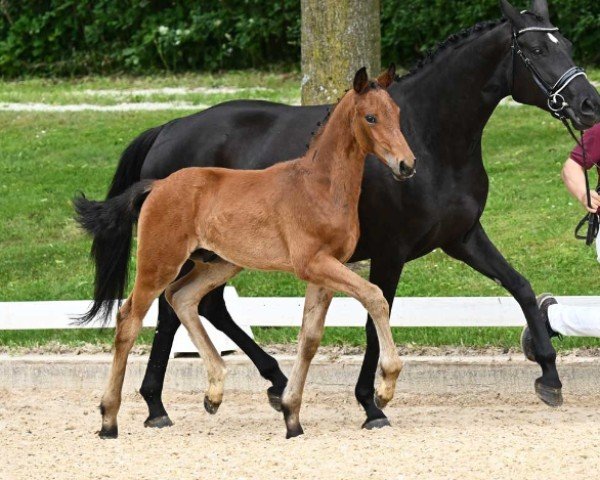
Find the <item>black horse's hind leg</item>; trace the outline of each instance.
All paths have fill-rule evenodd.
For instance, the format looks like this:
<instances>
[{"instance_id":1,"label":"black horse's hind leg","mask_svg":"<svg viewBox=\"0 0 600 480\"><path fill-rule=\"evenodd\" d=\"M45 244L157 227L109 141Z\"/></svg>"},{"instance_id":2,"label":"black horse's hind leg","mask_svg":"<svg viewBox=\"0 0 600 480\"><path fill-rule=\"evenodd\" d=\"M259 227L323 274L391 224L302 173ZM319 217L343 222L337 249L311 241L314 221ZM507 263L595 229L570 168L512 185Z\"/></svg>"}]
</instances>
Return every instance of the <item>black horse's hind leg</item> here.
<instances>
[{"instance_id":1,"label":"black horse's hind leg","mask_svg":"<svg viewBox=\"0 0 600 480\"><path fill-rule=\"evenodd\" d=\"M535 295L528 281L509 264L488 238L482 226L478 223L470 237L465 242L459 241L445 247L444 251L453 257L464 262L481 273L498 282L512 294L522 308L532 335L536 352L535 357L542 369L542 376L535 381L535 390L540 399L551 406L558 406L562 404L561 384L555 364L556 353L550 341L549 335L537 305Z\"/></svg>"},{"instance_id":2,"label":"black horse's hind leg","mask_svg":"<svg viewBox=\"0 0 600 480\"><path fill-rule=\"evenodd\" d=\"M226 307L223 295L224 285L212 291L202 300L200 307L200 311L201 315L208 319L214 326L230 338L247 355L257 368L261 376L272 383L267 392L271 406L279 412L281 409L281 397L287 383L287 378L281 370L276 360L266 352L234 322Z\"/></svg>"},{"instance_id":3,"label":"black horse's hind leg","mask_svg":"<svg viewBox=\"0 0 600 480\"><path fill-rule=\"evenodd\" d=\"M363 428L370 429L388 426L389 422L383 411L377 406L374 397L374 386L379 356L379 345L376 330L372 319L369 315L366 325L366 349L358 380L355 389L355 396L365 411L367 418L363 424ZM398 255L391 254L385 257L381 256L371 259L370 281L382 289L383 293L391 308L402 269L403 263L398 259Z\"/></svg>"},{"instance_id":4,"label":"black horse's hind leg","mask_svg":"<svg viewBox=\"0 0 600 480\"><path fill-rule=\"evenodd\" d=\"M149 407L149 416L145 422L145 426L156 427L162 427L172 425L162 402L162 393L166 371L174 337L180 323L176 315L162 294L159 298L159 319L146 372L140 392ZM287 383L287 378L280 369L276 360L265 352L234 322L226 308L223 296L224 285L212 291L202 299L199 308L200 314L209 320L214 326L225 334L245 352L256 366L263 377L272 382L272 386L268 389L269 403L278 411L281 407L281 396Z\"/></svg>"},{"instance_id":5,"label":"black horse's hind leg","mask_svg":"<svg viewBox=\"0 0 600 480\"><path fill-rule=\"evenodd\" d=\"M175 333L181 324L177 316L162 294L159 298L158 321L150 355L142 385L140 389L140 393L146 402L149 410L149 415L145 422L145 426L161 428L172 424L162 402L162 393L164 380Z\"/></svg>"}]
</instances>

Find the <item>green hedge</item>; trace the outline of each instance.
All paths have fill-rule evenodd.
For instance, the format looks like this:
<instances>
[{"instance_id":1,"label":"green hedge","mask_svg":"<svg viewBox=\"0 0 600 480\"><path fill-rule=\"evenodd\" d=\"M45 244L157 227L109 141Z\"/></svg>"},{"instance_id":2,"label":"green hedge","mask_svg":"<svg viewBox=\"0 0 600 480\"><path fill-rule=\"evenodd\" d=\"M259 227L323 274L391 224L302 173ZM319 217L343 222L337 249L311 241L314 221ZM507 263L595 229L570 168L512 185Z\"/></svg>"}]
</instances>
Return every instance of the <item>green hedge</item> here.
<instances>
[{"instance_id":1,"label":"green hedge","mask_svg":"<svg viewBox=\"0 0 600 480\"><path fill-rule=\"evenodd\" d=\"M265 68L271 65L298 65L300 55L300 0L204 0L197 2L178 0L95 0L0 0L0 75L7 77L27 75L74 75L98 73L209 70L236 68ZM382 0L382 45L384 62L392 61L408 67L425 51L450 34L483 20L500 17L497 0ZM578 61L600 64L600 0L564 0L551 5L555 22L575 42ZM526 3L516 2L521 8Z\"/></svg>"},{"instance_id":2,"label":"green hedge","mask_svg":"<svg viewBox=\"0 0 600 480\"><path fill-rule=\"evenodd\" d=\"M121 71L140 73L159 70L178 71L208 69L262 67L272 64L297 62L300 54L299 37L299 0L203 0L196 2L181 0L97 0L93 1L73 0L0 0L2 19L0 26L0 72L5 76L17 76L25 74L47 74L70 75Z\"/></svg>"},{"instance_id":3,"label":"green hedge","mask_svg":"<svg viewBox=\"0 0 600 480\"><path fill-rule=\"evenodd\" d=\"M412 60L432 48L440 41L452 34L483 20L491 20L501 17L498 0L382 0L382 49L384 60L388 62L398 59L406 66L405 60ZM589 65L600 64L600 0L557 0L548 2L553 23L561 28L562 33L574 43L575 49L574 55L579 62ZM530 4L529 0L513 0L513 4L518 8L527 8Z\"/></svg>"}]
</instances>

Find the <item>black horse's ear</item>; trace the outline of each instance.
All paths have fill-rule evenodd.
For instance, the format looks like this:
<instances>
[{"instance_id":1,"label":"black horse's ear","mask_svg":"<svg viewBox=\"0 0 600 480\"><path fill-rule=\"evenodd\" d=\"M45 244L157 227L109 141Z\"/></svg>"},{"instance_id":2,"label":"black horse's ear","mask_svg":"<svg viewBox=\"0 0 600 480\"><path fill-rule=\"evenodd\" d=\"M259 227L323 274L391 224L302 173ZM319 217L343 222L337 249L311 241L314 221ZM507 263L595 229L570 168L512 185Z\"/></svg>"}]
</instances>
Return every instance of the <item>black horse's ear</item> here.
<instances>
[{"instance_id":1,"label":"black horse's ear","mask_svg":"<svg viewBox=\"0 0 600 480\"><path fill-rule=\"evenodd\" d=\"M392 84L395 78L396 66L392 63L385 72L380 75L377 79L378 84L383 88L386 89Z\"/></svg>"},{"instance_id":2,"label":"black horse's ear","mask_svg":"<svg viewBox=\"0 0 600 480\"><path fill-rule=\"evenodd\" d=\"M368 77L366 67L363 67L357 71L354 78L353 85L354 90L358 93L362 93L368 83Z\"/></svg>"},{"instance_id":3,"label":"black horse's ear","mask_svg":"<svg viewBox=\"0 0 600 480\"><path fill-rule=\"evenodd\" d=\"M549 21L549 13L547 0L533 0L531 6L531 11L544 19Z\"/></svg>"},{"instance_id":4,"label":"black horse's ear","mask_svg":"<svg viewBox=\"0 0 600 480\"><path fill-rule=\"evenodd\" d=\"M519 29L524 27L524 22L520 13L508 0L500 0L500 6L503 14L510 22L513 26Z\"/></svg>"}]
</instances>

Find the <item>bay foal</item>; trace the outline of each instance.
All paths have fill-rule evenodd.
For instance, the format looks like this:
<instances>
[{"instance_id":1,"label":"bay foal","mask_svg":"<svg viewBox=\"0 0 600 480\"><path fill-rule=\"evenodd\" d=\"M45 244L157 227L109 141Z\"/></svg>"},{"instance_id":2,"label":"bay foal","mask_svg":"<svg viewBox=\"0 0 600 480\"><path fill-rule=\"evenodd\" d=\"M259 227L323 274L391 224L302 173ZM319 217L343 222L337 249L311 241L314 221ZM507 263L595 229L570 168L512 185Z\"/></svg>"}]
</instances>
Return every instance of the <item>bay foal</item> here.
<instances>
[{"instance_id":1,"label":"bay foal","mask_svg":"<svg viewBox=\"0 0 600 480\"><path fill-rule=\"evenodd\" d=\"M83 196L75 201L80 224L96 237L109 235L120 229L131 228L139 211L136 279L132 292L118 312L114 356L108 385L101 402L102 426L99 436L112 439L118 435L117 417L128 354L141 328L143 319L153 300L166 290L166 298L190 334L206 365L208 384L204 405L209 413L215 413L222 400L225 365L199 321L197 307L203 296L235 275L244 268L287 271L308 282L298 355L282 400L288 438L303 433L299 418L301 399L308 368L322 337L325 316L335 290L359 299L374 320L381 347L380 361L382 380L377 390L378 404L385 405L393 396L401 365L390 331L388 305L380 289L342 265L353 254L359 235L358 202L366 154L374 154L398 176L405 177L415 170L415 158L400 130L399 108L385 90L395 77L391 68L375 81L369 80L364 68L356 73L353 86L340 101L304 156L263 170L245 171L216 168L190 168L181 170L162 180L138 182L119 196L104 202L87 201ZM180 279L176 278L186 260L194 261L194 268ZM90 311L99 311L96 304Z\"/></svg>"}]
</instances>

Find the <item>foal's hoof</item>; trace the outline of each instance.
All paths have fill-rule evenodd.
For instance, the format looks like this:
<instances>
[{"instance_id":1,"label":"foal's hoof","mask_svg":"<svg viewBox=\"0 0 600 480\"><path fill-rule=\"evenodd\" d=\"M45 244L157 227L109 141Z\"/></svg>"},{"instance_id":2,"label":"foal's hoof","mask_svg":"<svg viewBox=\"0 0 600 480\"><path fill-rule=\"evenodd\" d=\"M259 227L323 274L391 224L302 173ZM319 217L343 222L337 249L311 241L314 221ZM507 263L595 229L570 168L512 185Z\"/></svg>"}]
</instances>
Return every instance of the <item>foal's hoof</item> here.
<instances>
[{"instance_id":1,"label":"foal's hoof","mask_svg":"<svg viewBox=\"0 0 600 480\"><path fill-rule=\"evenodd\" d=\"M368 419L364 422L361 428L368 430L379 429L386 427L391 427L389 420L385 417L382 418L378 418L370 420Z\"/></svg>"},{"instance_id":2,"label":"foal's hoof","mask_svg":"<svg viewBox=\"0 0 600 480\"><path fill-rule=\"evenodd\" d=\"M274 386L270 386L267 391L268 400L271 407L278 412L282 412L282 391L278 388Z\"/></svg>"},{"instance_id":3,"label":"foal's hoof","mask_svg":"<svg viewBox=\"0 0 600 480\"><path fill-rule=\"evenodd\" d=\"M547 386L541 383L540 379L535 380L535 390L538 397L546 404L552 407L560 407L563 403L562 389L560 388Z\"/></svg>"},{"instance_id":4,"label":"foal's hoof","mask_svg":"<svg viewBox=\"0 0 600 480\"><path fill-rule=\"evenodd\" d=\"M221 403L213 403L206 395L204 398L204 407L207 412L212 415L216 414L219 408L220 404Z\"/></svg>"},{"instance_id":5,"label":"foal's hoof","mask_svg":"<svg viewBox=\"0 0 600 480\"><path fill-rule=\"evenodd\" d=\"M118 436L118 426L108 428L102 427L102 428L98 433L97 431L98 435L101 439L116 439Z\"/></svg>"},{"instance_id":6,"label":"foal's hoof","mask_svg":"<svg viewBox=\"0 0 600 480\"><path fill-rule=\"evenodd\" d=\"M385 408L389 401L390 400L385 400L380 396L377 393L374 397L374 402L377 408L381 410L381 409Z\"/></svg>"},{"instance_id":7,"label":"foal's hoof","mask_svg":"<svg viewBox=\"0 0 600 480\"><path fill-rule=\"evenodd\" d=\"M301 426L299 425L296 427L292 428L288 428L288 429L286 433L286 439L297 437L304 434L304 432Z\"/></svg>"},{"instance_id":8,"label":"foal's hoof","mask_svg":"<svg viewBox=\"0 0 600 480\"><path fill-rule=\"evenodd\" d=\"M168 415L164 415L159 417L153 418L149 418L144 422L144 426L150 428L161 428L174 426Z\"/></svg>"}]
</instances>

